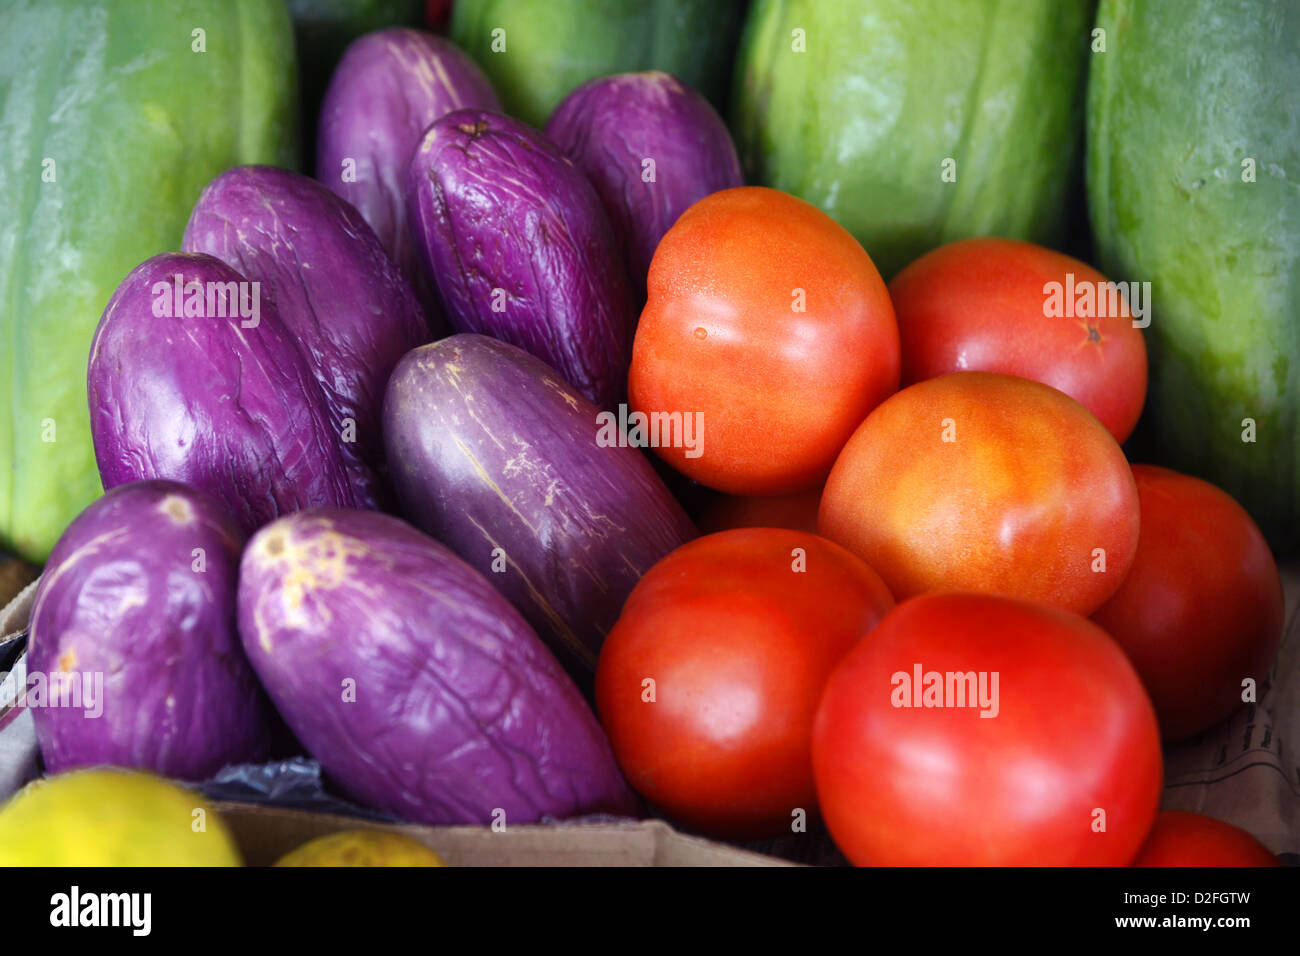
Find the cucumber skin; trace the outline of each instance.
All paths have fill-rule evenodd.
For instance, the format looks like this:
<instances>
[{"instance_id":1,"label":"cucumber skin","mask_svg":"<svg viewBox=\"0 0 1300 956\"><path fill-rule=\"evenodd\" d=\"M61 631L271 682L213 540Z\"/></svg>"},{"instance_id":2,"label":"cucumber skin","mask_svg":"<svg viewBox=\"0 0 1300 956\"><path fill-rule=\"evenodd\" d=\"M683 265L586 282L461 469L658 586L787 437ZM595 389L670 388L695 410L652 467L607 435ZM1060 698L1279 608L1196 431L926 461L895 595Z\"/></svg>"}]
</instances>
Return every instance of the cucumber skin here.
<instances>
[{"instance_id":1,"label":"cucumber skin","mask_svg":"<svg viewBox=\"0 0 1300 956\"><path fill-rule=\"evenodd\" d=\"M103 309L121 279L143 259L178 247L190 210L206 182L230 166L254 162L296 167L298 154L296 62L290 18L281 0L17 0L6 5L0 37L0 218L0 378L8 407L0 410L0 545L35 563L43 562L67 524L102 491L90 437L86 385L89 344ZM204 29L206 53L193 52L192 30ZM55 160L56 182L41 181L45 158ZM47 420L53 420L54 441L45 441Z\"/></svg>"},{"instance_id":2,"label":"cucumber skin","mask_svg":"<svg viewBox=\"0 0 1300 956\"><path fill-rule=\"evenodd\" d=\"M749 182L788 191L822 208L857 237L887 280L923 253L958 238L992 235L1056 244L1064 237L1069 193L1078 183L1084 77L1093 7L1091 0L857 0L755 0L747 19L737 58L733 131ZM945 159L956 161L956 182L945 182L941 176ZM801 30L806 52L794 52L795 30Z\"/></svg>"},{"instance_id":3,"label":"cucumber skin","mask_svg":"<svg viewBox=\"0 0 1300 956\"><path fill-rule=\"evenodd\" d=\"M1299 544L1298 505L1300 474L1300 100L1295 93L1295 77L1300 74L1300 9L1284 2L1253 0L1189 0L1179 3L1102 0L1096 27L1106 30L1106 53L1093 55L1087 103L1087 182L1090 213L1100 265L1112 280L1151 281L1152 313L1146 335L1151 357L1150 386L1140 436L1160 462L1205 478L1232 494L1251 512L1277 552L1292 551ZM1254 158L1256 182L1243 182L1243 158ZM1243 442L1245 418L1256 421L1256 442Z\"/></svg>"},{"instance_id":4,"label":"cucumber skin","mask_svg":"<svg viewBox=\"0 0 1300 956\"><path fill-rule=\"evenodd\" d=\"M706 97L721 113L727 102L732 57L740 23L742 4L736 0L455 0L449 37L475 60L490 79L509 114L541 130L559 102L580 84L600 76L657 69L671 74ZM505 52L493 52L493 30L504 30Z\"/></svg>"}]
</instances>

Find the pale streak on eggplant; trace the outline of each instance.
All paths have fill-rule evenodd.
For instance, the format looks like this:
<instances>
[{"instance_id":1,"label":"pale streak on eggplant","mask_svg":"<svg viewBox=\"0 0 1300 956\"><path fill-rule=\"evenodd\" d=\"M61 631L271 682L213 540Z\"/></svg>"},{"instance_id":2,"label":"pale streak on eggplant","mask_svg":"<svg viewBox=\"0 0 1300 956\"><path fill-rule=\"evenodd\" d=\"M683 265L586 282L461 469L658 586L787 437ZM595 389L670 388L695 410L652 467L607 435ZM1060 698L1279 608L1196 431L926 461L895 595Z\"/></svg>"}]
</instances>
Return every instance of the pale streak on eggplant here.
<instances>
[{"instance_id":1,"label":"pale streak on eggplant","mask_svg":"<svg viewBox=\"0 0 1300 956\"><path fill-rule=\"evenodd\" d=\"M452 435L453 441L460 452L470 461L476 472L482 479L531 532L536 537L538 529L523 515L486 470L469 448L464 445L459 436Z\"/></svg>"},{"instance_id":2,"label":"pale streak on eggplant","mask_svg":"<svg viewBox=\"0 0 1300 956\"><path fill-rule=\"evenodd\" d=\"M309 528L306 534L294 535L292 527L279 527L250 544L251 555L263 572L272 570L275 575L283 626L300 631L309 624L303 606L309 593L318 590L332 590L348 585L371 598L375 597L374 590L349 577L347 570L349 559L366 556L377 557L371 548L357 538L332 530L317 531ZM268 654L272 653L269 629L262 614L267 593L264 589L254 611L259 643ZM332 611L322 603L316 608L326 624L332 620ZM272 554L269 544L277 534L282 544L281 552ZM317 518L327 529L334 526L327 518ZM324 555L332 547L336 553L332 558Z\"/></svg>"},{"instance_id":3,"label":"pale streak on eggplant","mask_svg":"<svg viewBox=\"0 0 1300 956\"><path fill-rule=\"evenodd\" d=\"M42 586L42 590L46 590L53 586L58 580L69 568L78 563L84 558L96 553L102 545L127 534L127 530L123 528L99 535L79 547L74 551L53 570L47 567L45 571L46 579ZM35 618L35 607L31 617Z\"/></svg>"},{"instance_id":4,"label":"pale streak on eggplant","mask_svg":"<svg viewBox=\"0 0 1300 956\"><path fill-rule=\"evenodd\" d=\"M507 549L501 547L488 531L471 516L467 514L469 520L493 549L499 549L505 557L508 565L513 568L527 589L534 604L540 609L554 629L556 634L568 649L576 655L588 666L594 668L596 661L596 655L569 627L566 622L547 601L520 566L511 558Z\"/></svg>"}]
</instances>

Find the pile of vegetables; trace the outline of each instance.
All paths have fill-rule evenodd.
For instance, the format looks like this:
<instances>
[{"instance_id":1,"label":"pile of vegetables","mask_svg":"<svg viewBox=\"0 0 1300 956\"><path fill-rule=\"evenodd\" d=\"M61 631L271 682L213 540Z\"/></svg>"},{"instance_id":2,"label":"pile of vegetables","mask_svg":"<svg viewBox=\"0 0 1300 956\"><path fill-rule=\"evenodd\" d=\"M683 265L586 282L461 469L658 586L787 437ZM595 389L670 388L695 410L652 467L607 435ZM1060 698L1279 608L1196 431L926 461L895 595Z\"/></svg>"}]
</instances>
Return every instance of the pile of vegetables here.
<instances>
[{"instance_id":1,"label":"pile of vegetables","mask_svg":"<svg viewBox=\"0 0 1300 956\"><path fill-rule=\"evenodd\" d=\"M17 145L0 167L0 354L12 400L0 440L0 544L45 567L32 608L27 668L48 690L99 675L102 714L28 698L47 774L0 811L1 861L94 862L239 863L224 829L189 843L188 797L158 776L197 784L225 766L307 752L346 798L412 823L497 825L652 812L704 835L743 842L824 829L853 864L1276 863L1254 838L1208 817L1159 813L1164 743L1198 735L1258 698L1280 645L1284 601L1275 556L1298 543L1300 195L1285 188L1300 142L1294 111L1267 90L1300 57L1300 18L1268 3L1202 19L1233 75L1195 68L1160 2L1049 3L755 0L731 1L456 0L447 37L411 25L411 3L359 3L353 21L296 1L315 176L300 173L293 21L279 3L187 0L155 15L112 0L13 5L0 43L0 136ZM358 830L294 852L283 865L442 865L424 846ZM1100 272L1070 198L1080 183L1086 117L1088 195ZM108 45L71 46L59 18L75 16ZM118 800L139 808L105 825Z\"/></svg>"}]
</instances>

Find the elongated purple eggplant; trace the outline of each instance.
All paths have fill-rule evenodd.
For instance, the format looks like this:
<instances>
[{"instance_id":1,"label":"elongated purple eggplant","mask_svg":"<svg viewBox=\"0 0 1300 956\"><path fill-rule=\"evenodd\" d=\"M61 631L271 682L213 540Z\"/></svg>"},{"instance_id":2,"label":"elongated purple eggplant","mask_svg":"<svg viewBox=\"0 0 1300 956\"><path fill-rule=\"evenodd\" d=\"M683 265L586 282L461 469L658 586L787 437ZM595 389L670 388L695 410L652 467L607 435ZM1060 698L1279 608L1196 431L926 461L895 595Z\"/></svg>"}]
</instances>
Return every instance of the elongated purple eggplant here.
<instances>
[{"instance_id":1,"label":"elongated purple eggplant","mask_svg":"<svg viewBox=\"0 0 1300 956\"><path fill-rule=\"evenodd\" d=\"M203 779L228 763L262 760L269 744L271 712L242 648L236 626L236 590L243 537L223 506L205 493L171 481L147 481L117 487L89 506L66 530L54 549L38 586L31 618L27 694L46 771L55 773L76 767L106 764L149 770L184 779Z\"/></svg>"},{"instance_id":2,"label":"elongated purple eggplant","mask_svg":"<svg viewBox=\"0 0 1300 956\"><path fill-rule=\"evenodd\" d=\"M594 668L597 652L637 580L657 560L695 535L694 527L639 449L601 441L604 414L539 360L511 345L479 335L461 334L418 349L401 359L390 380L384 407L384 433L393 481L406 514L479 570L517 606L576 674Z\"/></svg>"},{"instance_id":3,"label":"elongated purple eggplant","mask_svg":"<svg viewBox=\"0 0 1300 956\"><path fill-rule=\"evenodd\" d=\"M296 342L323 389L335 434L340 435L351 468L362 475L383 470L383 452L379 426L384 389L394 364L403 354L431 338L424 315L411 289L371 229L351 205L308 177L287 170L264 166L242 166L223 172L205 189L191 215L183 241L184 251L211 254L232 266L268 294L283 325Z\"/></svg>"},{"instance_id":4,"label":"elongated purple eggplant","mask_svg":"<svg viewBox=\"0 0 1300 956\"><path fill-rule=\"evenodd\" d=\"M643 297L651 258L661 238L687 208L711 192L744 185L738 156L726 125L706 99L667 73L652 71L605 76L583 84L567 96L547 121L546 134L591 180L614 226L624 252L630 276Z\"/></svg>"},{"instance_id":5,"label":"elongated purple eggplant","mask_svg":"<svg viewBox=\"0 0 1300 956\"><path fill-rule=\"evenodd\" d=\"M238 601L239 628L247 654L282 717L327 773L357 800L409 820L434 824L489 823L503 814L506 825L589 812L634 813L636 805L614 761L607 739L579 691L514 608L478 573L437 542L394 517L368 512L319 511L295 513L268 526L252 538L241 562Z\"/></svg>"},{"instance_id":6,"label":"elongated purple eggplant","mask_svg":"<svg viewBox=\"0 0 1300 956\"><path fill-rule=\"evenodd\" d=\"M450 42L429 32L393 27L364 35L349 45L332 76L322 104L317 141L316 178L359 210L419 296L436 332L442 323L433 282L423 271L409 232L405 195L407 171L412 154L428 126L447 112L461 108L501 109L499 101L488 79L470 58Z\"/></svg>"},{"instance_id":7,"label":"elongated purple eggplant","mask_svg":"<svg viewBox=\"0 0 1300 956\"><path fill-rule=\"evenodd\" d=\"M111 298L92 341L87 380L93 442L103 485L107 489L138 480L161 478L187 483L223 501L246 534L280 514L311 506L375 507L374 488L346 466L341 436L334 432L322 390L261 286L212 256L168 252L147 260L128 274Z\"/></svg>"},{"instance_id":8,"label":"elongated purple eggplant","mask_svg":"<svg viewBox=\"0 0 1300 956\"><path fill-rule=\"evenodd\" d=\"M428 272L435 278L450 324L459 331L481 333L515 344L551 365L582 394L602 408L612 408L624 397L635 315L631 292L609 220L592 185L580 171L537 131L511 118L480 110L457 110L432 125L412 158L408 191L413 233Z\"/></svg>"}]
</instances>

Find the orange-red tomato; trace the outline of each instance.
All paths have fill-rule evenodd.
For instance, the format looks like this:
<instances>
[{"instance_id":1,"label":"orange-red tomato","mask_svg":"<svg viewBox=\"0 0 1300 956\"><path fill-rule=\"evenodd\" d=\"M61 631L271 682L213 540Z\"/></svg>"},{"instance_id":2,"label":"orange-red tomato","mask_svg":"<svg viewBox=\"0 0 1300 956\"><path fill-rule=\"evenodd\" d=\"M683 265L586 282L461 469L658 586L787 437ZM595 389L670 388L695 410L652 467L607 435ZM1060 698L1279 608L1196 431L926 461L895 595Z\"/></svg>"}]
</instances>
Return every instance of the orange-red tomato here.
<instances>
[{"instance_id":1,"label":"orange-red tomato","mask_svg":"<svg viewBox=\"0 0 1300 956\"><path fill-rule=\"evenodd\" d=\"M898 600L932 590L968 590L1043 601L1086 616L1114 593L1133 560L1138 538L1138 498L1130 468L1114 439L1086 409L1058 390L1029 380L991 373L963 372L924 381L903 390L880 405L859 427L837 460L825 488L819 514L820 532L857 554L878 571Z\"/></svg>"},{"instance_id":2,"label":"orange-red tomato","mask_svg":"<svg viewBox=\"0 0 1300 956\"><path fill-rule=\"evenodd\" d=\"M705 507L697 523L701 532L709 533L736 528L768 527L817 532L817 518L821 495L821 487L810 490L775 496L733 496L718 493Z\"/></svg>"},{"instance_id":3,"label":"orange-red tomato","mask_svg":"<svg viewBox=\"0 0 1300 956\"><path fill-rule=\"evenodd\" d=\"M903 385L962 370L994 371L1032 379L1060 389L1087 407L1121 444L1129 437L1143 408L1147 384L1147 357L1141 329L1135 327L1127 301L1109 294L1114 288L1099 272L1077 259L1027 242L997 238L960 240L937 248L909 265L889 285L900 331Z\"/></svg>"},{"instance_id":4,"label":"orange-red tomato","mask_svg":"<svg viewBox=\"0 0 1300 956\"><path fill-rule=\"evenodd\" d=\"M811 204L771 188L743 187L716 192L691 206L660 241L648 275L648 300L636 332L629 381L630 404L635 412L703 414L703 449L659 445L656 451L678 470L712 488L738 495L778 494L816 487L823 480L841 446L868 412L898 387L899 359L897 328L886 287L867 254L848 232Z\"/></svg>"},{"instance_id":5,"label":"orange-red tomato","mask_svg":"<svg viewBox=\"0 0 1300 956\"><path fill-rule=\"evenodd\" d=\"M814 723L813 756L818 796L824 820L841 852L858 865L1126 865L1134 858L1150 827L1161 794L1162 758L1154 712L1136 674L1120 648L1091 621L1047 606L986 595L948 593L921 596L901 603L845 657L828 682Z\"/></svg>"},{"instance_id":6,"label":"orange-red tomato","mask_svg":"<svg viewBox=\"0 0 1300 956\"><path fill-rule=\"evenodd\" d=\"M1266 542L1252 518L1229 495L1208 482L1156 466L1133 466L1140 504L1141 522L1136 560L1116 593L1092 617L1120 643L1134 664L1154 702L1165 740L1186 739L1226 718L1242 705L1243 681L1251 677L1257 686L1265 683L1280 644L1284 619L1284 597L1278 569Z\"/></svg>"},{"instance_id":7,"label":"orange-red tomato","mask_svg":"<svg viewBox=\"0 0 1300 956\"><path fill-rule=\"evenodd\" d=\"M651 568L633 590L601 650L596 677L596 706L619 763L632 786L674 821L719 838L747 839L788 833L800 809L808 819L817 813L810 749L812 720L826 679L837 662L893 606L892 598L876 573L838 545L811 534L781 529L742 529L702 537L677 549Z\"/></svg>"},{"instance_id":8,"label":"orange-red tomato","mask_svg":"<svg viewBox=\"0 0 1300 956\"><path fill-rule=\"evenodd\" d=\"M1204 815L1179 811L1164 811L1159 813L1148 837L1133 865L1153 867L1277 867L1281 861L1251 834L1237 827Z\"/></svg>"}]
</instances>

